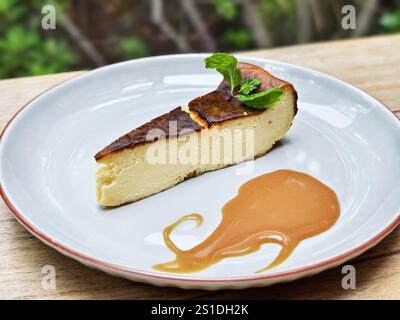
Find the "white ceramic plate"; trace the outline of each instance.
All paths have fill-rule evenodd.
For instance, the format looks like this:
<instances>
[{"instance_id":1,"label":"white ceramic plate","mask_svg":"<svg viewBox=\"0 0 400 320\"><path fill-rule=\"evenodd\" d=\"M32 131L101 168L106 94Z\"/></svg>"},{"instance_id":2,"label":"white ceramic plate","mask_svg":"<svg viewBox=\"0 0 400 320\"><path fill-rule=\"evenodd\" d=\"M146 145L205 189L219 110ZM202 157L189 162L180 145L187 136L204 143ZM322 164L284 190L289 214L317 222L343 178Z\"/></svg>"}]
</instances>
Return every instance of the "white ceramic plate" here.
<instances>
[{"instance_id":1,"label":"white ceramic plate","mask_svg":"<svg viewBox=\"0 0 400 320\"><path fill-rule=\"evenodd\" d=\"M292 127L280 146L254 162L254 171L247 175L237 175L235 167L208 173L141 201L110 210L103 210L96 204L94 171L97 166L92 155L116 138L148 120L215 88L221 79L215 71L204 69L203 54L191 54L149 58L121 63L98 69L57 86L32 101L10 122L1 139L0 171L2 196L18 220L35 236L61 252L85 264L119 276L160 285L211 289L262 286L310 275L335 266L361 253L377 243L397 226L400 219L400 122L388 109L365 93L341 81L315 71L279 62L241 57L238 59L261 66L277 76L294 84L299 94L299 110ZM203 214L205 223L198 229L189 222L177 228L171 237L180 248L187 249L202 241L215 229L221 218L220 208L235 195L240 185L251 178L281 168L292 169L308 173L327 184L337 193L341 206L341 215L334 227L318 236L305 240L282 265L261 274L253 273L266 265L278 254L279 247L271 244L263 246L258 252L241 257L226 259L204 271L185 275L161 273L152 269L152 265L170 260L174 257L163 242L161 230L184 215L195 211Z\"/></svg>"}]
</instances>

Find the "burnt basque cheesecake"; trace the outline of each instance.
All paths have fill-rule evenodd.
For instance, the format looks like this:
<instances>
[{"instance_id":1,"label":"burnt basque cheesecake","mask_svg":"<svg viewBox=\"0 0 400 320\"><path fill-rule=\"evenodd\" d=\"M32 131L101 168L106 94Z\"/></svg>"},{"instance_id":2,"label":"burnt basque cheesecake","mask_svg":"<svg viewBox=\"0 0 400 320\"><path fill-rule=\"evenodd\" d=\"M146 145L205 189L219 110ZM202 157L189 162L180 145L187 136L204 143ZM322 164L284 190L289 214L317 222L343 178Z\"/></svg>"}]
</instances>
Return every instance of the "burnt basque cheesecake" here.
<instances>
[{"instance_id":1,"label":"burnt basque cheesecake","mask_svg":"<svg viewBox=\"0 0 400 320\"><path fill-rule=\"evenodd\" d=\"M218 169L262 156L278 141L286 134L297 112L297 94L292 84L275 77L263 69L251 64L238 62L237 67L243 79L257 79L259 83L258 92L280 87L284 92L274 106L267 109L251 108L232 96L229 84L225 79L215 91L193 99L186 107L178 107L140 126L116 140L95 155L95 159L100 166L96 171L98 203L104 206L117 206L139 200L169 188L186 179L209 171ZM232 139L221 139L216 143L211 143L215 137L221 137L221 132L239 132L243 130L243 134L232 134ZM227 152L223 143L231 143L234 148L227 147L233 152ZM193 148L194 152L187 152L190 141ZM245 134L249 128L252 134ZM243 152L247 148L252 152ZM156 159L150 157L157 154ZM178 155L184 155L183 160Z\"/></svg>"}]
</instances>

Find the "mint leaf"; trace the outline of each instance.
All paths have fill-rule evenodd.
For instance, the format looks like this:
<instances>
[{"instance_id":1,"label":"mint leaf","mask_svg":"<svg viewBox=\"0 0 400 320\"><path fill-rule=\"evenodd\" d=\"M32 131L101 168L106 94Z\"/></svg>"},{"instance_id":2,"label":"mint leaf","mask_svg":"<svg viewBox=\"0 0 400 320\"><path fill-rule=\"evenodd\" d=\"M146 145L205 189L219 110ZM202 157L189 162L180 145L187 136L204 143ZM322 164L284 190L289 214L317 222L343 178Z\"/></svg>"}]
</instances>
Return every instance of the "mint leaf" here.
<instances>
[{"instance_id":1,"label":"mint leaf","mask_svg":"<svg viewBox=\"0 0 400 320\"><path fill-rule=\"evenodd\" d=\"M248 95L240 94L235 96L238 100L242 102L248 106L259 109L263 109L273 107L277 103L284 92L282 88L271 88L271 89L257 93Z\"/></svg>"},{"instance_id":2,"label":"mint leaf","mask_svg":"<svg viewBox=\"0 0 400 320\"><path fill-rule=\"evenodd\" d=\"M224 53L219 52L221 53L216 53L205 59L205 62L206 68L226 68L230 66L231 65L235 65L236 67L237 62L236 58L234 56Z\"/></svg>"},{"instance_id":3,"label":"mint leaf","mask_svg":"<svg viewBox=\"0 0 400 320\"><path fill-rule=\"evenodd\" d=\"M239 91L241 94L248 95L253 91L255 90L260 86L261 82L257 79L252 78L248 78L241 83L240 89Z\"/></svg>"},{"instance_id":4,"label":"mint leaf","mask_svg":"<svg viewBox=\"0 0 400 320\"><path fill-rule=\"evenodd\" d=\"M237 61L235 57L231 55L224 53L216 53L211 56L205 59L205 64L206 68L211 68L215 69L222 74L225 80L229 82L230 86L231 93L233 93L234 88L239 85L242 79L241 72L237 69L236 64L237 66Z\"/></svg>"},{"instance_id":5,"label":"mint leaf","mask_svg":"<svg viewBox=\"0 0 400 320\"><path fill-rule=\"evenodd\" d=\"M229 75L228 76L226 79L224 75L225 80L229 81L230 84L231 94L237 85L238 86L242 80L242 76L240 70L237 69L235 64L235 66L230 66L228 70ZM217 71L219 71L218 68Z\"/></svg>"},{"instance_id":6,"label":"mint leaf","mask_svg":"<svg viewBox=\"0 0 400 320\"><path fill-rule=\"evenodd\" d=\"M269 108L276 104L276 103L280 98L283 93L283 90L279 88L274 88L264 91L251 94L258 89L261 83L259 79L250 78L243 81L241 73L237 66L237 59L233 56L222 52L216 53L205 59L205 64L206 68L213 68L223 75L224 79L229 83L231 95L248 106L260 109Z\"/></svg>"}]
</instances>

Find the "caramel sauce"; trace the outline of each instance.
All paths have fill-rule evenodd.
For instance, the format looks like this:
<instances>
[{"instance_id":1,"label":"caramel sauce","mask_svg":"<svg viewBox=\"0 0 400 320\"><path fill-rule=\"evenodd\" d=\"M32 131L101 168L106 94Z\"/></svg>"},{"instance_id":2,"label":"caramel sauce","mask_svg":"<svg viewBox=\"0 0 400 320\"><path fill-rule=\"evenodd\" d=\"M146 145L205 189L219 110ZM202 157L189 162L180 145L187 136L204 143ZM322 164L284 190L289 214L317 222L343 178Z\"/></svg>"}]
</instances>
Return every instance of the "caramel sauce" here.
<instances>
[{"instance_id":1,"label":"caramel sauce","mask_svg":"<svg viewBox=\"0 0 400 320\"><path fill-rule=\"evenodd\" d=\"M156 265L152 268L165 272L186 273L200 271L216 263L225 258L245 255L257 251L262 244L271 243L279 244L282 248L277 257L266 267L256 272L262 272L280 264L288 257L302 240L320 234L333 226L340 215L340 206L335 192L319 181L307 174L289 170L278 170L255 178L245 183L240 187L238 195L225 204L222 210L222 220L217 228L206 240L189 250L181 250L170 240L170 235L174 228L181 223L188 220L196 220L198 227L203 221L202 216L196 213L185 216L166 228L163 233L165 242L169 249L176 254L176 260Z\"/></svg>"}]
</instances>

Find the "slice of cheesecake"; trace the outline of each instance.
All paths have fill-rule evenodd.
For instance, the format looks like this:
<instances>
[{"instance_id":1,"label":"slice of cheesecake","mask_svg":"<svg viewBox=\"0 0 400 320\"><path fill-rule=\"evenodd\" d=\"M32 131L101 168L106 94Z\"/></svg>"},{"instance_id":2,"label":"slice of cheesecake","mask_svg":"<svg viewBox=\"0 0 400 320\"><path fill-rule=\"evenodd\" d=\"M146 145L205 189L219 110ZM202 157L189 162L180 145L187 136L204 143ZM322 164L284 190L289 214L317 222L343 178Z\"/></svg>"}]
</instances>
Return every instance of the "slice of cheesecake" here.
<instances>
[{"instance_id":1,"label":"slice of cheesecake","mask_svg":"<svg viewBox=\"0 0 400 320\"><path fill-rule=\"evenodd\" d=\"M222 168L264 155L278 141L286 134L297 111L297 93L291 84L273 76L262 68L250 64L238 62L237 67L241 72L243 79L254 78L261 81L258 92L277 87L282 88L284 92L280 99L271 109L257 109L246 106L231 96L228 83L224 80L216 90L193 100L185 107L179 107L144 124L116 140L95 155L95 159L100 166L96 171L98 203L104 206L117 206L139 200L169 188L186 179L205 172Z\"/></svg>"}]
</instances>

